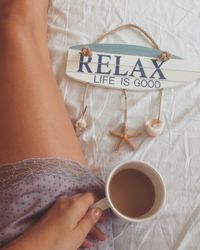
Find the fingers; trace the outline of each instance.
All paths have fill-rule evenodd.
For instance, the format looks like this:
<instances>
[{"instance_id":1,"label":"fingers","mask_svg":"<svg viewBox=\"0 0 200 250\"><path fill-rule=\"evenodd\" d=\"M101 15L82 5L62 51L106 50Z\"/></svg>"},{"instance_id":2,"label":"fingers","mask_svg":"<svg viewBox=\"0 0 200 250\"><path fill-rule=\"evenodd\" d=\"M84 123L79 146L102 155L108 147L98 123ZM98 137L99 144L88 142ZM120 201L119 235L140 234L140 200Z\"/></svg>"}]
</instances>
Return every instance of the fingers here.
<instances>
[{"instance_id":1,"label":"fingers","mask_svg":"<svg viewBox=\"0 0 200 250\"><path fill-rule=\"evenodd\" d=\"M90 236L91 235L97 239L98 240L102 241L106 240L107 237L106 236L100 229L95 226L95 228L94 226L90 232Z\"/></svg>"},{"instance_id":2,"label":"fingers","mask_svg":"<svg viewBox=\"0 0 200 250\"><path fill-rule=\"evenodd\" d=\"M89 234L98 240L102 241L106 240L107 237L106 236L99 228L95 227L90 231L90 233ZM80 246L84 248L89 248L93 247L93 243L90 241L86 239L85 239L82 245Z\"/></svg>"},{"instance_id":3,"label":"fingers","mask_svg":"<svg viewBox=\"0 0 200 250\"><path fill-rule=\"evenodd\" d=\"M89 248L93 247L93 243L90 241L86 239L85 239L82 245L80 246L83 248Z\"/></svg>"},{"instance_id":4,"label":"fingers","mask_svg":"<svg viewBox=\"0 0 200 250\"><path fill-rule=\"evenodd\" d=\"M73 211L75 217L76 214L76 218L74 217L78 223L83 217L84 217L88 210L94 203L96 199L95 195L93 193L90 192L83 194L79 196L80 195L77 195L71 198L71 208ZM77 226L77 223L76 224Z\"/></svg>"},{"instance_id":5,"label":"fingers","mask_svg":"<svg viewBox=\"0 0 200 250\"><path fill-rule=\"evenodd\" d=\"M87 192L89 193L79 194L69 198L60 198L61 203L60 205L65 211L66 215L68 218L68 224L70 224L72 229L76 227L81 219L85 216L88 210L94 203L96 199L95 195L91 192Z\"/></svg>"},{"instance_id":6,"label":"fingers","mask_svg":"<svg viewBox=\"0 0 200 250\"><path fill-rule=\"evenodd\" d=\"M77 205L81 206L87 211L90 206L93 205L96 200L96 196L91 192L86 192L88 193L78 194L77 194L70 198L70 201L71 199L73 205L75 204L79 204Z\"/></svg>"},{"instance_id":7,"label":"fingers","mask_svg":"<svg viewBox=\"0 0 200 250\"><path fill-rule=\"evenodd\" d=\"M102 210L98 208L93 208L92 210L91 208L79 223L76 228L75 231L76 232L78 237L76 238L79 238L82 243L86 237L98 221L102 215ZM96 231L94 232L98 234L98 236L102 237L97 233L99 232Z\"/></svg>"}]
</instances>

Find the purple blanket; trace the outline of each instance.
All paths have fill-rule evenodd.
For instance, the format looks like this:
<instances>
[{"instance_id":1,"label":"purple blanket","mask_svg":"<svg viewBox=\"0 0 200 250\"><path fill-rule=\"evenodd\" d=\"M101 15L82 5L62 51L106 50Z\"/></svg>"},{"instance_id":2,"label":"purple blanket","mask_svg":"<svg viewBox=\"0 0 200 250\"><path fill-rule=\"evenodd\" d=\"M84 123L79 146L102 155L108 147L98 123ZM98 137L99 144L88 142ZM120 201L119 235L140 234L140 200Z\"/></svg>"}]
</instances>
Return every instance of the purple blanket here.
<instances>
[{"instance_id":1,"label":"purple blanket","mask_svg":"<svg viewBox=\"0 0 200 250\"><path fill-rule=\"evenodd\" d=\"M61 158L53 158L43 159L38 158L34 159L29 159L11 164L5 164L0 167L0 247L4 246L10 241L14 239L24 232L32 223L36 222L55 201L58 197L63 195L71 196L77 193L89 191L95 192L98 198L102 198L104 195L104 189L103 182L91 172L85 168L80 166L77 162L65 160ZM106 216L106 222L102 225L98 226L107 234L108 238L105 242L96 241L93 249L106 250L114 249L113 245L112 228L112 223L110 214L107 211Z\"/></svg>"}]
</instances>

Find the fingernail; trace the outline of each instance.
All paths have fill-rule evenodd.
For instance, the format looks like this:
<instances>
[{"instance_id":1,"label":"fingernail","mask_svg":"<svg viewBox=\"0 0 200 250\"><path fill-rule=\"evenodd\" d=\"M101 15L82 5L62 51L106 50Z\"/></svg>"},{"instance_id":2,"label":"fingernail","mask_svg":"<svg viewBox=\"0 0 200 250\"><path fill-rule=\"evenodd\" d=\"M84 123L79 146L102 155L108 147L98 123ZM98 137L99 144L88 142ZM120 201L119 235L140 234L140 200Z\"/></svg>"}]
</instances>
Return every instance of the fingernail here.
<instances>
[{"instance_id":1,"label":"fingernail","mask_svg":"<svg viewBox=\"0 0 200 250\"><path fill-rule=\"evenodd\" d=\"M102 213L102 210L98 208L94 208L96 209L92 209L92 214L95 220L97 220L101 217Z\"/></svg>"}]
</instances>

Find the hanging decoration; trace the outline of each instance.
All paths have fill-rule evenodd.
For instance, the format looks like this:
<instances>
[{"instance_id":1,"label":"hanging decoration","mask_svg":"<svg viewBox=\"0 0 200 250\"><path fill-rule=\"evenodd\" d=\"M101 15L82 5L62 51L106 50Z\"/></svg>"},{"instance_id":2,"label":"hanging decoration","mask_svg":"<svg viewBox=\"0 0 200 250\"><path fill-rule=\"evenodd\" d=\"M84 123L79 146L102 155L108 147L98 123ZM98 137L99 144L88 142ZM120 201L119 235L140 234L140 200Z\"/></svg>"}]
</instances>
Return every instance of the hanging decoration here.
<instances>
[{"instance_id":1,"label":"hanging decoration","mask_svg":"<svg viewBox=\"0 0 200 250\"><path fill-rule=\"evenodd\" d=\"M144 125L147 135L153 137L163 134L165 123L161 117L163 94L165 88L174 88L188 83L196 78L200 77L200 69L190 66L190 64L181 58L166 51L162 51L154 40L147 32L137 25L133 24L125 24L102 35L92 44L77 45L70 48L68 52L68 59L67 63L66 74L71 78L86 84L84 95L81 106L81 112L79 118L75 123L76 132L80 135L87 127L86 114L88 107L86 104L86 98L90 84L98 87L115 88L123 91L125 102L124 122L122 128L122 133L115 131L110 131L110 135L120 138L120 141L116 148L117 152L123 143L127 143L132 150L136 149L136 144L130 138L141 136L142 132L138 131L128 132L127 113L128 106L127 95L127 91L131 90L138 91L158 90L160 94L159 110L158 117L149 120ZM154 48L149 48L135 45L115 44L99 44L103 39L110 35L127 28L132 28L138 31L151 43Z\"/></svg>"}]
</instances>

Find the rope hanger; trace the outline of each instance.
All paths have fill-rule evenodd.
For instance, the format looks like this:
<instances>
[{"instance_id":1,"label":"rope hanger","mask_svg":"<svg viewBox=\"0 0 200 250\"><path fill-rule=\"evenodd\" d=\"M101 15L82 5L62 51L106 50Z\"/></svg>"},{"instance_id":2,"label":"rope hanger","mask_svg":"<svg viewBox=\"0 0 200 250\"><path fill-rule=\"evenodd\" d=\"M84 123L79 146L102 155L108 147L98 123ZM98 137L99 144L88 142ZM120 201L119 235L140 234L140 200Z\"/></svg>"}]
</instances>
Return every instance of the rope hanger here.
<instances>
[{"instance_id":1,"label":"rope hanger","mask_svg":"<svg viewBox=\"0 0 200 250\"><path fill-rule=\"evenodd\" d=\"M159 59L162 61L166 61L170 59L172 54L166 51L162 51L158 45L152 37L143 29L139 26L134 24L126 24L118 27L103 34L96 39L94 43L98 43L102 41L102 40L110 35L114 34L122 30L127 29L134 29L140 32L140 34L143 34L146 39L152 44L152 48L153 47L161 52ZM92 50L89 48L82 48L82 50L81 51L84 56L88 56L91 57L92 55Z\"/></svg>"}]
</instances>

